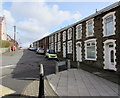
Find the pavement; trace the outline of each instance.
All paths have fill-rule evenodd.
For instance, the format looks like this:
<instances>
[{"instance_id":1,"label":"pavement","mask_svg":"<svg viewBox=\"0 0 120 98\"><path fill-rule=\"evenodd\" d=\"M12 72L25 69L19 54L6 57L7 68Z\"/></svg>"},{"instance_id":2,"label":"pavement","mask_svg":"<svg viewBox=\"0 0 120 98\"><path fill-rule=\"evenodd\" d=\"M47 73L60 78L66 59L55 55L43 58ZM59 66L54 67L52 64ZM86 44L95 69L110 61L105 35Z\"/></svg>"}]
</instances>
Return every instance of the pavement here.
<instances>
[{"instance_id":1,"label":"pavement","mask_svg":"<svg viewBox=\"0 0 120 98\"><path fill-rule=\"evenodd\" d=\"M70 70L63 71L56 74L52 74L48 76L47 77L51 86L55 92L56 92L58 96L118 96L118 86L119 88L118 84L116 84L107 80L90 73L81 69L77 70L79 69L68 69Z\"/></svg>"},{"instance_id":2,"label":"pavement","mask_svg":"<svg viewBox=\"0 0 120 98\"><path fill-rule=\"evenodd\" d=\"M39 84L40 84L39 80L36 80L32 82L26 87L25 87L21 94L23 96L27 96L34 97L38 98L39 92ZM44 92L46 97L49 96L58 96L55 91L54 91L49 83L49 82L46 78L44 81L44 89L45 87Z\"/></svg>"},{"instance_id":3,"label":"pavement","mask_svg":"<svg viewBox=\"0 0 120 98\"><path fill-rule=\"evenodd\" d=\"M113 82L118 80L115 72L103 72L99 70L93 69L87 67L87 68L80 66L81 69L74 69L72 68L68 70L63 70L56 74L55 73L55 61L53 60L46 60L48 59L44 58L44 55L39 55L34 52L26 50L22 52L21 49L19 52L7 54L4 54L3 61L4 59L3 67L7 66L7 64L16 64L16 66L15 67L10 65L10 67L9 69L13 70L11 74L2 78L2 86L0 86L1 89L2 87L2 93L0 89L0 96L4 96L1 94L5 94L5 95L10 94L7 96L2 97L5 98L24 98L33 97L37 98L38 97L39 89L39 73L38 66L41 62L44 66L45 76L44 87L45 85L45 96L91 96L116 96L118 95L118 91L119 85ZM107 75L110 79L110 81L105 79L103 79L107 77ZM5 62L5 58L6 58L10 61L9 62ZM15 59L11 61L10 59ZM17 60L19 62L16 62L16 58ZM112 83L111 81L112 79Z\"/></svg>"},{"instance_id":4,"label":"pavement","mask_svg":"<svg viewBox=\"0 0 120 98\"><path fill-rule=\"evenodd\" d=\"M45 79L44 85L45 87L45 96L57 96L61 97L66 96L66 97L75 96L106 96L110 97L109 96L115 97L118 96L119 92L118 90L119 86L118 84L114 83L100 77L88 72L81 69L70 69L68 70L62 71L56 74L52 74L47 76ZM21 95L26 96L31 96L36 98L38 97L39 89L39 80L34 80L36 81L31 82L23 91Z\"/></svg>"},{"instance_id":5,"label":"pavement","mask_svg":"<svg viewBox=\"0 0 120 98\"><path fill-rule=\"evenodd\" d=\"M82 69L93 74L105 79L120 85L120 72L119 71L115 72L117 71L108 70L104 70L93 66L92 65L80 64L80 69ZM74 63L73 62L73 64L74 64Z\"/></svg>"}]
</instances>

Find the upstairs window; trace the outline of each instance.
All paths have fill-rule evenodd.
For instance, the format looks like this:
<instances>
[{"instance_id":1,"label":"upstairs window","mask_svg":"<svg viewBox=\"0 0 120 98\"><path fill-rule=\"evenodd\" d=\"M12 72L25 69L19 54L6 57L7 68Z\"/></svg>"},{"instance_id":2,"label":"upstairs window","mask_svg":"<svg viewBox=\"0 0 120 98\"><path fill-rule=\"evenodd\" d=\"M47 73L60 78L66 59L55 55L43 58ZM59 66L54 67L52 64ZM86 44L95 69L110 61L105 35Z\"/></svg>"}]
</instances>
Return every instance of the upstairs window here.
<instances>
[{"instance_id":1,"label":"upstairs window","mask_svg":"<svg viewBox=\"0 0 120 98\"><path fill-rule=\"evenodd\" d=\"M58 42L58 52L62 51L61 50L61 44L62 43Z\"/></svg>"},{"instance_id":2,"label":"upstairs window","mask_svg":"<svg viewBox=\"0 0 120 98\"><path fill-rule=\"evenodd\" d=\"M51 35L49 38L49 43L51 43Z\"/></svg>"},{"instance_id":3,"label":"upstairs window","mask_svg":"<svg viewBox=\"0 0 120 98\"><path fill-rule=\"evenodd\" d=\"M57 43L55 43L55 52L57 52Z\"/></svg>"},{"instance_id":4,"label":"upstairs window","mask_svg":"<svg viewBox=\"0 0 120 98\"><path fill-rule=\"evenodd\" d=\"M86 23L86 33L87 37L92 36L93 36L94 30L94 22L92 18L90 21L89 19Z\"/></svg>"},{"instance_id":5,"label":"upstairs window","mask_svg":"<svg viewBox=\"0 0 120 98\"><path fill-rule=\"evenodd\" d=\"M64 31L63 34L63 41L66 41L66 31Z\"/></svg>"},{"instance_id":6,"label":"upstairs window","mask_svg":"<svg viewBox=\"0 0 120 98\"><path fill-rule=\"evenodd\" d=\"M68 53L72 53L72 41L69 41L67 45L68 45Z\"/></svg>"},{"instance_id":7,"label":"upstairs window","mask_svg":"<svg viewBox=\"0 0 120 98\"><path fill-rule=\"evenodd\" d=\"M110 12L112 13L109 13L103 17L103 30L104 34L103 32L104 36L107 36L115 34L115 14L114 16L115 12Z\"/></svg>"},{"instance_id":8,"label":"upstairs window","mask_svg":"<svg viewBox=\"0 0 120 98\"><path fill-rule=\"evenodd\" d=\"M54 46L52 42L51 47L51 49L54 50Z\"/></svg>"},{"instance_id":9,"label":"upstairs window","mask_svg":"<svg viewBox=\"0 0 120 98\"><path fill-rule=\"evenodd\" d=\"M81 39L82 37L82 24L80 24L76 26L76 39Z\"/></svg>"},{"instance_id":10,"label":"upstairs window","mask_svg":"<svg viewBox=\"0 0 120 98\"><path fill-rule=\"evenodd\" d=\"M58 32L58 41L60 41L61 37L60 39L61 36L60 32L59 34Z\"/></svg>"},{"instance_id":11,"label":"upstairs window","mask_svg":"<svg viewBox=\"0 0 120 98\"><path fill-rule=\"evenodd\" d=\"M55 42L57 42L57 34L55 34Z\"/></svg>"},{"instance_id":12,"label":"upstairs window","mask_svg":"<svg viewBox=\"0 0 120 98\"><path fill-rule=\"evenodd\" d=\"M67 32L68 34L68 40L72 38L72 28L69 28Z\"/></svg>"},{"instance_id":13,"label":"upstairs window","mask_svg":"<svg viewBox=\"0 0 120 98\"><path fill-rule=\"evenodd\" d=\"M52 37L51 35L51 41L53 44L54 39L53 35Z\"/></svg>"},{"instance_id":14,"label":"upstairs window","mask_svg":"<svg viewBox=\"0 0 120 98\"><path fill-rule=\"evenodd\" d=\"M51 44L49 44L49 49L53 49L51 47Z\"/></svg>"}]
</instances>

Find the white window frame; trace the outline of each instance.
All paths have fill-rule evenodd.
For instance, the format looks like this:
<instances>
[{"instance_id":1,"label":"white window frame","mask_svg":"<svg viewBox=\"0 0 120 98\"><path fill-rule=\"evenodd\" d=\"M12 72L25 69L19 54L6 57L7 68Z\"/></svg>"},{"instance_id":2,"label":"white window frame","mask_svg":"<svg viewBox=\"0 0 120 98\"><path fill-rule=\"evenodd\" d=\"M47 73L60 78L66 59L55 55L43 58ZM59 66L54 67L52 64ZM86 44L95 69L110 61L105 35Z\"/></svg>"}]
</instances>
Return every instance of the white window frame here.
<instances>
[{"instance_id":1,"label":"white window frame","mask_svg":"<svg viewBox=\"0 0 120 98\"><path fill-rule=\"evenodd\" d=\"M69 41L69 39L72 39L72 28L69 28L67 31L67 32L68 37L67 35Z\"/></svg>"},{"instance_id":2,"label":"white window frame","mask_svg":"<svg viewBox=\"0 0 120 98\"><path fill-rule=\"evenodd\" d=\"M51 49L51 44L49 44L49 49Z\"/></svg>"},{"instance_id":3,"label":"white window frame","mask_svg":"<svg viewBox=\"0 0 120 98\"><path fill-rule=\"evenodd\" d=\"M80 62L82 62L82 43L80 41L76 43L76 61L77 59L77 46L79 43L81 50L79 56L80 54Z\"/></svg>"},{"instance_id":4,"label":"white window frame","mask_svg":"<svg viewBox=\"0 0 120 98\"><path fill-rule=\"evenodd\" d=\"M61 33L58 33L58 41L60 41L61 37Z\"/></svg>"},{"instance_id":5,"label":"white window frame","mask_svg":"<svg viewBox=\"0 0 120 98\"><path fill-rule=\"evenodd\" d=\"M115 24L116 26L115 18L116 20L115 12L116 11L112 12L111 12L105 15L102 19L103 19L102 24L103 22L103 37L110 36L111 35L115 35L115 31L116 29ZM111 17L109 16L113 16L113 27L114 25L113 33L108 35L106 35L106 31L105 28L106 30L105 25L105 20L107 17Z\"/></svg>"},{"instance_id":6,"label":"white window frame","mask_svg":"<svg viewBox=\"0 0 120 98\"><path fill-rule=\"evenodd\" d=\"M94 18L87 21L86 22L86 37L89 37L94 35L94 19ZM92 21L92 35L89 35L88 32L88 22L89 22Z\"/></svg>"},{"instance_id":7,"label":"white window frame","mask_svg":"<svg viewBox=\"0 0 120 98\"><path fill-rule=\"evenodd\" d=\"M51 43L51 36L49 36L49 43Z\"/></svg>"},{"instance_id":8,"label":"white window frame","mask_svg":"<svg viewBox=\"0 0 120 98\"><path fill-rule=\"evenodd\" d=\"M103 50L104 48L103 55L104 53L103 59L104 59L103 63L104 65L104 69L109 69L107 65L106 67L106 65L108 62L106 58L108 54L106 54L108 50L107 47L108 49L107 44L112 43L113 43L114 50L114 54L117 54L116 53L116 42L115 44L116 40L112 39L109 39L103 42L104 43ZM114 59L115 59L114 65L116 65L117 64L116 59L117 58L116 55L114 55ZM114 70L117 71L117 68Z\"/></svg>"},{"instance_id":9,"label":"white window frame","mask_svg":"<svg viewBox=\"0 0 120 98\"><path fill-rule=\"evenodd\" d=\"M57 43L55 43L55 52L57 52Z\"/></svg>"},{"instance_id":10,"label":"white window frame","mask_svg":"<svg viewBox=\"0 0 120 98\"><path fill-rule=\"evenodd\" d=\"M52 44L53 42L54 39L52 38L54 38L52 34L51 39Z\"/></svg>"},{"instance_id":11,"label":"white window frame","mask_svg":"<svg viewBox=\"0 0 120 98\"><path fill-rule=\"evenodd\" d=\"M68 41L67 44L67 53L71 54L72 52L72 41ZM71 49L70 51L69 46L71 43Z\"/></svg>"},{"instance_id":12,"label":"white window frame","mask_svg":"<svg viewBox=\"0 0 120 98\"><path fill-rule=\"evenodd\" d=\"M82 24L78 24L76 27L76 40L83 38L82 37ZM78 29L79 25L81 29L80 30ZM80 37L79 38L78 33L80 33Z\"/></svg>"},{"instance_id":13,"label":"white window frame","mask_svg":"<svg viewBox=\"0 0 120 98\"><path fill-rule=\"evenodd\" d=\"M66 41L66 31L64 31L63 34L63 41Z\"/></svg>"},{"instance_id":14,"label":"white window frame","mask_svg":"<svg viewBox=\"0 0 120 98\"><path fill-rule=\"evenodd\" d=\"M57 42L57 34L55 34L55 42Z\"/></svg>"},{"instance_id":15,"label":"white window frame","mask_svg":"<svg viewBox=\"0 0 120 98\"><path fill-rule=\"evenodd\" d=\"M54 45L55 44L51 43L51 49L54 50Z\"/></svg>"},{"instance_id":16,"label":"white window frame","mask_svg":"<svg viewBox=\"0 0 120 98\"><path fill-rule=\"evenodd\" d=\"M61 42L58 42L58 52L62 51L61 50Z\"/></svg>"},{"instance_id":17,"label":"white window frame","mask_svg":"<svg viewBox=\"0 0 120 98\"><path fill-rule=\"evenodd\" d=\"M91 60L96 61L97 57L97 44L96 39L88 39L90 40L86 40L85 43L85 60ZM95 58L87 58L87 43L95 43Z\"/></svg>"},{"instance_id":18,"label":"white window frame","mask_svg":"<svg viewBox=\"0 0 120 98\"><path fill-rule=\"evenodd\" d=\"M52 43L53 39L51 35L49 38L49 43Z\"/></svg>"}]
</instances>

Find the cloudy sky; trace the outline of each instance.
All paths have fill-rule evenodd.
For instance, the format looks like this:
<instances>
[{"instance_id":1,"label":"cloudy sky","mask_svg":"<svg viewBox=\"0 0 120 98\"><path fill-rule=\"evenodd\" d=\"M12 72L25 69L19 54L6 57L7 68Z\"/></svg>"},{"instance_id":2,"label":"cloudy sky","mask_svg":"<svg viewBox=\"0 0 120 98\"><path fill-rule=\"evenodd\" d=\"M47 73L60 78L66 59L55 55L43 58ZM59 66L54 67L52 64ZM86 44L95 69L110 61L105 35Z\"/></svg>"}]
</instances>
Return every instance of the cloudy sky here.
<instances>
[{"instance_id":1,"label":"cloudy sky","mask_svg":"<svg viewBox=\"0 0 120 98\"><path fill-rule=\"evenodd\" d=\"M7 1L2 3L2 7L3 15L6 17L6 21L8 33L12 38L13 36L13 26L16 25L17 29L17 41L22 44L20 45L23 47L28 47L30 43L31 43L53 32L54 32L59 29L66 26L76 22L94 13L95 13L96 9L99 10L115 2L116 1L107 2L109 1L103 2L64 2L64 0L61 0L61 2L56 2L50 1L52 2L46 2L43 0L41 1L43 2L9 2Z\"/></svg>"}]
</instances>

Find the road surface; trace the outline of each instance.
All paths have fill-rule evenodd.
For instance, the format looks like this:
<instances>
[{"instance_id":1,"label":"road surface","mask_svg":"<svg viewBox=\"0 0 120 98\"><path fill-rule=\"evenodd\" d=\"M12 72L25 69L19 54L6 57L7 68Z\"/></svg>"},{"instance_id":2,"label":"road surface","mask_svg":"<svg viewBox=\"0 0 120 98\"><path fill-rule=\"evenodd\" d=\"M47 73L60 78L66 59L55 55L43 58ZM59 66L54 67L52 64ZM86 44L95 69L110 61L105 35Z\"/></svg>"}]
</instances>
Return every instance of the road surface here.
<instances>
[{"instance_id":1,"label":"road surface","mask_svg":"<svg viewBox=\"0 0 120 98\"><path fill-rule=\"evenodd\" d=\"M14 53L9 55L5 54L2 56L2 66L0 66L1 70L2 70L2 74L0 78L2 81L2 86L7 87L9 89L10 89L15 92L16 95L22 94L21 93L26 86L36 79L39 79L39 65L41 64L45 65L44 66L45 75L47 75L51 74L55 72L55 60L49 60L43 55L37 54L33 51L25 50L18 50L18 51Z\"/></svg>"}]
</instances>

